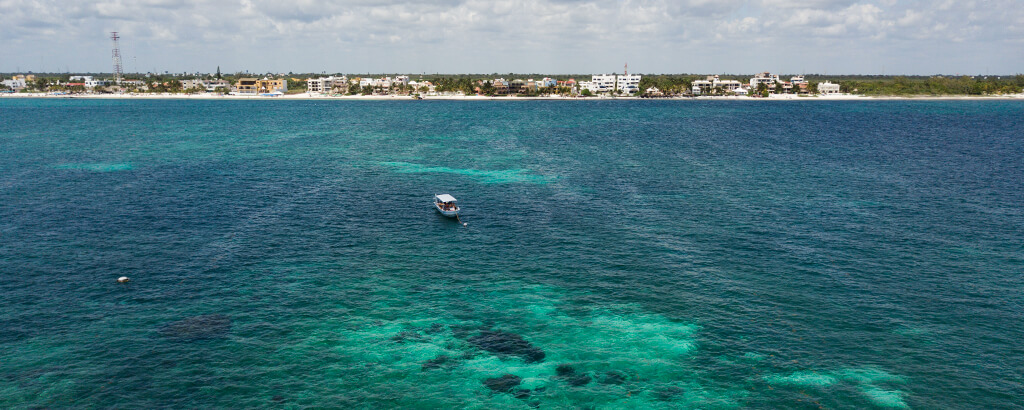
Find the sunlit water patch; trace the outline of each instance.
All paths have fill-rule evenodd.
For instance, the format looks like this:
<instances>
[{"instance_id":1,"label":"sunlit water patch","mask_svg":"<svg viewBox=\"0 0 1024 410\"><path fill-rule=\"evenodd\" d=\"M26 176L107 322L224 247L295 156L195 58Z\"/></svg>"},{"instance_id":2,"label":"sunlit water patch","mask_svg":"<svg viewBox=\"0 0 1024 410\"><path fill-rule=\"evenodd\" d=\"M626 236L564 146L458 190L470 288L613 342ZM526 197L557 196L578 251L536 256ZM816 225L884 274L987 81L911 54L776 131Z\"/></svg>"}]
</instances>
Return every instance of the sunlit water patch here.
<instances>
[{"instance_id":1,"label":"sunlit water patch","mask_svg":"<svg viewBox=\"0 0 1024 410\"><path fill-rule=\"evenodd\" d=\"M67 170L77 170L97 172L111 172L124 171L133 169L133 165L130 163L66 163L55 165L55 168Z\"/></svg>"},{"instance_id":2,"label":"sunlit water patch","mask_svg":"<svg viewBox=\"0 0 1024 410\"><path fill-rule=\"evenodd\" d=\"M430 173L451 174L465 177L482 183L495 184L520 183L526 183L541 184L550 182L552 178L542 175L537 175L526 169L484 170L467 168L469 169L452 168L440 166L427 166L419 164L404 162L381 162L381 164L393 169L397 172L402 173Z\"/></svg>"}]
</instances>

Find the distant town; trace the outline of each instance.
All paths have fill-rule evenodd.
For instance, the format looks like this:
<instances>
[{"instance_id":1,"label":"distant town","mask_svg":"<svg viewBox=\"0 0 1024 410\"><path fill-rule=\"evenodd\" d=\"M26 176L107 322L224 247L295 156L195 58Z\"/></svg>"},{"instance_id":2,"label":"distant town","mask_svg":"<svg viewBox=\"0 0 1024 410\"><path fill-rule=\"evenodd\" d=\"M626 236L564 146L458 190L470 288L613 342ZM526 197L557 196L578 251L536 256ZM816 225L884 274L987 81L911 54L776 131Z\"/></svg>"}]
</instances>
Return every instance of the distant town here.
<instances>
[{"instance_id":1,"label":"distant town","mask_svg":"<svg viewBox=\"0 0 1024 410\"><path fill-rule=\"evenodd\" d=\"M75 74L1 73L0 94L90 95L113 94L132 95L163 94L271 97L290 95L334 97L349 96L405 96L415 98L438 96L541 97L583 98L590 97L677 98L707 97L790 98L838 95L905 95L936 96L948 95L983 96L1016 95L1024 93L1024 75L999 76L859 76L781 75L765 72L752 75L724 75L662 74L652 75L630 74L625 70L620 74L566 75L560 76L526 75L416 75L388 74L370 75L270 73L256 74L243 73L221 74L219 67L215 73Z\"/></svg>"}]
</instances>

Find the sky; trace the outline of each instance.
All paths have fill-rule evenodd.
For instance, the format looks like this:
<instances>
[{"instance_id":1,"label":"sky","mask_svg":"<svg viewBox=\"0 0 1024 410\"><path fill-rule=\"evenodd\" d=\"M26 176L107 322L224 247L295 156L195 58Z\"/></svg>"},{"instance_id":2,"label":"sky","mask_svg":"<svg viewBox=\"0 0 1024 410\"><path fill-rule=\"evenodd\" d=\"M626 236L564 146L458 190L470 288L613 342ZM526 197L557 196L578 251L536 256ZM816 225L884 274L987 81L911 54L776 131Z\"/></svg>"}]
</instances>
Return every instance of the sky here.
<instances>
[{"instance_id":1,"label":"sky","mask_svg":"<svg viewBox=\"0 0 1024 410\"><path fill-rule=\"evenodd\" d=\"M1024 0L959 1L833 0L433 0L414 1L387 0L0 0L0 72L112 72L110 31L119 31L124 72L213 72L219 66L223 72L408 73L518 73L577 74L622 72L626 63L633 73L694 73L749 74L764 71L786 74L1007 74L1024 73Z\"/></svg>"}]
</instances>

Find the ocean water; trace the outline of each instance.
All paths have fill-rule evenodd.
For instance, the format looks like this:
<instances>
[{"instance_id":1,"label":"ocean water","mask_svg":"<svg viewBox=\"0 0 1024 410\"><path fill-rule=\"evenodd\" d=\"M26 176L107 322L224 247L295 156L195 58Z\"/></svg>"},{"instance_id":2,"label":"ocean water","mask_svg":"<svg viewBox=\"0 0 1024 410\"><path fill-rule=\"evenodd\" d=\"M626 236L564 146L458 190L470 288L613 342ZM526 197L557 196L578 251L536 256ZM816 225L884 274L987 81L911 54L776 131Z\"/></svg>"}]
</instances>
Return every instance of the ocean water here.
<instances>
[{"instance_id":1,"label":"ocean water","mask_svg":"<svg viewBox=\"0 0 1024 410\"><path fill-rule=\"evenodd\" d=\"M243 408L1022 408L1024 383L1024 103L1011 101L726 102L690 101L133 101L0 99L0 407ZM460 200L464 225L436 214L429 203L434 193L450 193Z\"/></svg>"}]
</instances>

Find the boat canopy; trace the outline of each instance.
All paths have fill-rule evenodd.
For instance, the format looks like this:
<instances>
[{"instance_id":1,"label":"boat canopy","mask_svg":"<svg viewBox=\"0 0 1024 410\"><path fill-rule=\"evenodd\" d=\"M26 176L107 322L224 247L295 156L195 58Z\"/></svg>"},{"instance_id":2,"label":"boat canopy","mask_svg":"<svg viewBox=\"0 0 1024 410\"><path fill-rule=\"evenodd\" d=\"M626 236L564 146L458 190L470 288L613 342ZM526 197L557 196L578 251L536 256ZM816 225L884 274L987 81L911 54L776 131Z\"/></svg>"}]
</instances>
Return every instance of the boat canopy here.
<instances>
[{"instance_id":1,"label":"boat canopy","mask_svg":"<svg viewBox=\"0 0 1024 410\"><path fill-rule=\"evenodd\" d=\"M435 195L435 197L438 201L443 202L456 202L455 198L448 194L442 194L438 195Z\"/></svg>"}]
</instances>

